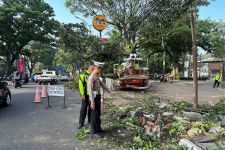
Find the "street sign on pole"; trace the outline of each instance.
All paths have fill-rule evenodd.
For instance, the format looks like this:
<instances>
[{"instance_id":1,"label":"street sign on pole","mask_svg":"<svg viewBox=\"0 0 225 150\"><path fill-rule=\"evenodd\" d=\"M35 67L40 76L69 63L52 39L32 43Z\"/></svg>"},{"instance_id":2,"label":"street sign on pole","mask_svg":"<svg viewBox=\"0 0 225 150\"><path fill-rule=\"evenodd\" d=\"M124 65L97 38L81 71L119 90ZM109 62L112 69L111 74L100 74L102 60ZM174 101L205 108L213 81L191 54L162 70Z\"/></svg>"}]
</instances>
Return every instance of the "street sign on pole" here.
<instances>
[{"instance_id":1,"label":"street sign on pole","mask_svg":"<svg viewBox=\"0 0 225 150\"><path fill-rule=\"evenodd\" d=\"M49 105L50 97L63 97L63 104L64 108L66 108L65 103L65 91L64 87L54 86L48 86L48 108L52 106Z\"/></svg>"},{"instance_id":2,"label":"street sign on pole","mask_svg":"<svg viewBox=\"0 0 225 150\"><path fill-rule=\"evenodd\" d=\"M108 25L108 23L106 19L103 15L98 15L94 17L92 23L94 28L99 31L101 32L102 30L103 32L104 28L105 30Z\"/></svg>"},{"instance_id":3,"label":"street sign on pole","mask_svg":"<svg viewBox=\"0 0 225 150\"><path fill-rule=\"evenodd\" d=\"M99 38L99 41L102 43L107 43L108 42L108 38Z\"/></svg>"}]
</instances>

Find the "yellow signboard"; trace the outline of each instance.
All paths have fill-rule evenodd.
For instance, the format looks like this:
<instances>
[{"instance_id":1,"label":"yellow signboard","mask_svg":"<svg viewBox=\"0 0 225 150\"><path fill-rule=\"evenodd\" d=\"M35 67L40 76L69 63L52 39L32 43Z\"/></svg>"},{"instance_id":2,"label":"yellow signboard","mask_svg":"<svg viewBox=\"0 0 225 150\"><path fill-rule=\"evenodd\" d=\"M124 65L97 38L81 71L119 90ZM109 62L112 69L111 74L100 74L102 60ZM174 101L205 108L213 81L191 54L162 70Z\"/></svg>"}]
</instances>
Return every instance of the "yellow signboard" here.
<instances>
[{"instance_id":1,"label":"yellow signboard","mask_svg":"<svg viewBox=\"0 0 225 150\"><path fill-rule=\"evenodd\" d=\"M106 28L108 24L107 20L106 19L103 15L98 15L96 16L95 16L92 23L94 28L99 31L103 31L105 28L106 30Z\"/></svg>"}]
</instances>

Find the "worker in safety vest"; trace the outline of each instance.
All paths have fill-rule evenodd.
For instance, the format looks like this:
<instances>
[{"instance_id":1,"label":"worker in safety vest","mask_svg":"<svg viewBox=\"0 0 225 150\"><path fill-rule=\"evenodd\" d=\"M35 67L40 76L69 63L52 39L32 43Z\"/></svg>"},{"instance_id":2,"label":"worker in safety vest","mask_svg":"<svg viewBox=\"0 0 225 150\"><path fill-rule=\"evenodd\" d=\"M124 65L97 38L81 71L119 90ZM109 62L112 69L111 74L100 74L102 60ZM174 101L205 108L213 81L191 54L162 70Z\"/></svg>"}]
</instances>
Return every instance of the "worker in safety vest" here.
<instances>
[{"instance_id":1,"label":"worker in safety vest","mask_svg":"<svg viewBox=\"0 0 225 150\"><path fill-rule=\"evenodd\" d=\"M80 112L79 125L78 129L81 129L84 125L85 120L87 112L87 108L88 110L88 123L90 123L91 111L90 107L89 98L87 91L87 84L88 78L90 75L94 67L95 66L90 65L88 68L88 70L80 74L79 83L79 90L82 102Z\"/></svg>"},{"instance_id":2,"label":"worker in safety vest","mask_svg":"<svg viewBox=\"0 0 225 150\"><path fill-rule=\"evenodd\" d=\"M217 87L219 87L219 81L221 77L219 71L214 75L214 83L213 87L214 89L217 83Z\"/></svg>"}]
</instances>

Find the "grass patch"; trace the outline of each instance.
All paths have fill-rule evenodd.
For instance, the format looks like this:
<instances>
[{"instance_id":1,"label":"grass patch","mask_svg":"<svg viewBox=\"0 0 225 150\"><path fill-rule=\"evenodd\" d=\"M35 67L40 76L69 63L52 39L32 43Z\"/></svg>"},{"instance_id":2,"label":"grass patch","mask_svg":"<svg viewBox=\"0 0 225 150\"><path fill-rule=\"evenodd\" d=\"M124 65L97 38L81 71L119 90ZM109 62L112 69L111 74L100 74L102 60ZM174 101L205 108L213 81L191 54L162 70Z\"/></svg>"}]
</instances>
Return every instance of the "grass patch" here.
<instances>
[{"instance_id":1,"label":"grass patch","mask_svg":"<svg viewBox=\"0 0 225 150\"><path fill-rule=\"evenodd\" d=\"M76 138L77 139L81 141L85 139L86 138L88 134L90 134L91 129L87 127L82 128L78 133L77 132L75 136Z\"/></svg>"}]
</instances>

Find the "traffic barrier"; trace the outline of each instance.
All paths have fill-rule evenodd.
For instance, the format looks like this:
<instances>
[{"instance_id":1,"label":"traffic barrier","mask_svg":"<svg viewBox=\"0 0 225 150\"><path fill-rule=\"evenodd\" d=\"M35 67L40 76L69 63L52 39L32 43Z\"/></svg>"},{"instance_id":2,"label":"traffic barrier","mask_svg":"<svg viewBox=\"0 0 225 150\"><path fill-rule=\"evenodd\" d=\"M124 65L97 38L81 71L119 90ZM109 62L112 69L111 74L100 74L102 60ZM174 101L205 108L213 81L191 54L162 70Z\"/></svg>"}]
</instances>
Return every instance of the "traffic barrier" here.
<instances>
[{"instance_id":1,"label":"traffic barrier","mask_svg":"<svg viewBox=\"0 0 225 150\"><path fill-rule=\"evenodd\" d=\"M36 89L35 96L34 103L41 103L42 102L41 99L39 91L39 90L38 86Z\"/></svg>"},{"instance_id":2,"label":"traffic barrier","mask_svg":"<svg viewBox=\"0 0 225 150\"><path fill-rule=\"evenodd\" d=\"M41 96L41 98L46 98L47 97L47 93L44 85L43 86Z\"/></svg>"}]
</instances>

